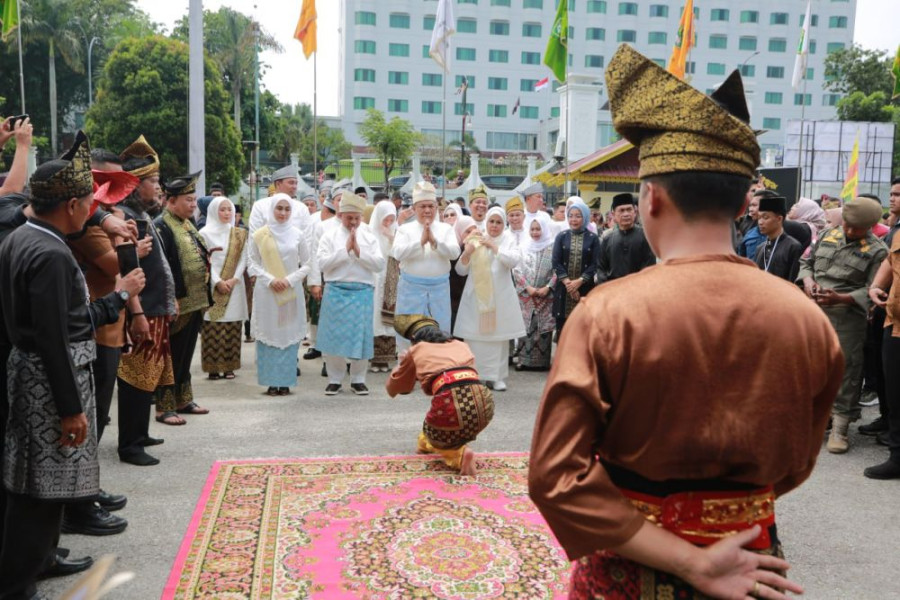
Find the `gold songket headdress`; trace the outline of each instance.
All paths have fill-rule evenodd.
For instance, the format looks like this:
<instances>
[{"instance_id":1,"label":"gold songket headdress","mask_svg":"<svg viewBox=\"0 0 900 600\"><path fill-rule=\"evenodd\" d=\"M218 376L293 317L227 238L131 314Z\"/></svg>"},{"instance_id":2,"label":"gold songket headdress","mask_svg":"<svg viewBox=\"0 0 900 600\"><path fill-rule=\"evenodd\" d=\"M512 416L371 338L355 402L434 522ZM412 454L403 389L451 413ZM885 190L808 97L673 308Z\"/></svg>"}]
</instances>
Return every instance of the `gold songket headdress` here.
<instances>
[{"instance_id":1,"label":"gold songket headdress","mask_svg":"<svg viewBox=\"0 0 900 600\"><path fill-rule=\"evenodd\" d=\"M431 317L420 314L398 314L394 316L394 327L396 332L404 338L411 340L416 332L426 327L434 327L439 329L440 327L437 321Z\"/></svg>"},{"instance_id":2,"label":"gold songket headdress","mask_svg":"<svg viewBox=\"0 0 900 600\"><path fill-rule=\"evenodd\" d=\"M700 171L753 176L760 161L760 148L753 130L749 125L749 115L740 74L736 71L710 96L705 95L630 47L622 44L610 61L605 72L611 113L615 130L639 148L639 178L685 171Z\"/></svg>"},{"instance_id":3,"label":"gold songket headdress","mask_svg":"<svg viewBox=\"0 0 900 600\"><path fill-rule=\"evenodd\" d=\"M160 168L158 156L156 152L149 144L142 134L136 141L129 146L119 155L123 163L123 169L140 179L144 179L159 173Z\"/></svg>"},{"instance_id":4,"label":"gold songket headdress","mask_svg":"<svg viewBox=\"0 0 900 600\"><path fill-rule=\"evenodd\" d=\"M61 156L40 166L30 178L31 196L45 200L64 202L72 198L79 198L93 192L93 179L91 170L90 149L88 139L85 133L79 129L76 135L73 145Z\"/></svg>"}]
</instances>

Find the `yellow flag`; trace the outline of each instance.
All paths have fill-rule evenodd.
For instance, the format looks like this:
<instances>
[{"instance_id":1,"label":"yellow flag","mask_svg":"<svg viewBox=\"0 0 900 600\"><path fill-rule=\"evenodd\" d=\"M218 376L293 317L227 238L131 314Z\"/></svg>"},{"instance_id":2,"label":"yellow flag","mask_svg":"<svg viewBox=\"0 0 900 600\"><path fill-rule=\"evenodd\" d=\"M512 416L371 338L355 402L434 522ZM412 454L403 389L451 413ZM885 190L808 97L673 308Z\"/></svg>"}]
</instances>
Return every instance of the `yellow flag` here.
<instances>
[{"instance_id":1,"label":"yellow flag","mask_svg":"<svg viewBox=\"0 0 900 600\"><path fill-rule=\"evenodd\" d=\"M695 36L693 24L694 20L693 0L687 0L682 13L677 36L677 40L672 52L668 66L668 71L681 79L684 79L686 66L687 57L691 48L694 43Z\"/></svg>"},{"instance_id":2,"label":"yellow flag","mask_svg":"<svg viewBox=\"0 0 900 600\"><path fill-rule=\"evenodd\" d=\"M847 177L843 188L841 192L841 196L842 200L847 201L851 200L857 196L859 180L859 131L857 133L848 168Z\"/></svg>"},{"instance_id":3,"label":"yellow flag","mask_svg":"<svg viewBox=\"0 0 900 600\"><path fill-rule=\"evenodd\" d=\"M306 58L309 58L313 52L317 51L317 37L315 0L303 0L301 12L293 37L302 43L303 51Z\"/></svg>"}]
</instances>

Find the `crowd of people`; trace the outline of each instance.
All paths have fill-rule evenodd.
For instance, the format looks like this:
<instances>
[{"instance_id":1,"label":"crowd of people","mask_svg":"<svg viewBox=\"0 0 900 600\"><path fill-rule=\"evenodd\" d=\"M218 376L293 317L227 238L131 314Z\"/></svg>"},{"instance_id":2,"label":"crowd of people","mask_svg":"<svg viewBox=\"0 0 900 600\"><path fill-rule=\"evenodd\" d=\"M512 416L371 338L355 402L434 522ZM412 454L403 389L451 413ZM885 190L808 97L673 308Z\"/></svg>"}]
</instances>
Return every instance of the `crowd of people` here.
<instances>
[{"instance_id":1,"label":"crowd of people","mask_svg":"<svg viewBox=\"0 0 900 600\"><path fill-rule=\"evenodd\" d=\"M416 445L418 452L437 454L466 476L477 472L469 444L494 415L493 393L506 391L510 371L550 371L532 448L531 494L571 559L581 558L572 584L587 594L607 590L609 569L649 564L659 585L673 581L672 555L644 545L677 548L678 537L702 545L717 541L713 535L661 534L646 521L662 498L700 488L743 503L749 495L769 500L799 485L811 469L828 425L827 452L844 454L866 390L879 402L880 418L858 429L891 448L887 460L864 471L872 479L900 479L900 330L894 328L900 297L892 278L900 275L900 179L893 180L887 216L878 198L864 195L832 207L804 198L788 209L786 200L755 175L760 149L745 122L734 76L724 83L715 102L684 85L679 100L722 128L679 133L669 146L664 116L647 123L654 110L633 91L643 85L652 96L664 74L635 52L622 49L607 68L615 126L641 150L641 194L616 193L607 216L574 195L548 210L539 182L499 205L482 185L449 202L427 181L416 183L410 196L367 193L347 180L325 181L315 195L298 196L299 174L291 165L274 172L269 196L254 203L245 226L242 207L214 183L209 196L198 197L198 172L161 179L159 157L143 134L119 153L91 147L81 131L65 155L40 165L27 183L24 168L33 129L28 119L2 121L0 146L16 138L14 165L0 191L0 285L3 464L0 598L33 598L37 578L75 573L91 565L58 547L60 532L106 535L124 531L126 497L102 491L97 451L117 389L119 459L143 467L160 463L146 449L164 442L149 435L150 420L176 427L209 412L193 396L191 365L199 340L202 372L212 381L240 377L244 343L255 342L256 380L267 396L289 395L301 376L301 359L323 358L324 395L368 394L367 373L389 371L388 394L411 393L417 381L433 402ZM736 411L745 425L775 421L777 443L760 448L750 436L721 435L697 422ZM765 555L780 552L771 514L737 537ZM778 382L793 401L735 407L766 396L777 373L789 373ZM699 448L693 456L731 456L735 466L677 461L683 447ZM795 588L780 577L756 574L751 591ZM770 326L786 349L754 326L765 306L772 310ZM670 453L645 450L664 423ZM693 145L700 161L692 163L675 149ZM758 557L763 574L784 563ZM691 585L705 586L697 573L682 573ZM618 70L635 79L622 89Z\"/></svg>"}]
</instances>

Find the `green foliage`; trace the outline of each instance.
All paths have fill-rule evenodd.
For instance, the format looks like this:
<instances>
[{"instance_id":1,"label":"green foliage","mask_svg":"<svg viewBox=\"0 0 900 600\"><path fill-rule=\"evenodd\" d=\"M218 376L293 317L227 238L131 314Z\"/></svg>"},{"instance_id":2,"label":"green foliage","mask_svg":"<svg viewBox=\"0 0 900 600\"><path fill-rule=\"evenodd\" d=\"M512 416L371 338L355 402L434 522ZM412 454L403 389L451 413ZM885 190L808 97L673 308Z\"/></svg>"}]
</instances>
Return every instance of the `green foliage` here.
<instances>
[{"instance_id":1,"label":"green foliage","mask_svg":"<svg viewBox=\"0 0 900 600\"><path fill-rule=\"evenodd\" d=\"M897 111L897 107L890 105L887 94L881 91L875 92L867 96L863 91L855 91L848 96L838 101L837 107L838 119L845 121L856 121L889 122L893 120L894 115Z\"/></svg>"},{"instance_id":2,"label":"green foliage","mask_svg":"<svg viewBox=\"0 0 900 600\"><path fill-rule=\"evenodd\" d=\"M390 121L386 121L383 113L374 108L370 108L364 121L359 128L360 135L374 151L383 164L385 188L388 187L389 174L394 168L407 162L420 141L420 134L415 130L410 122L394 116Z\"/></svg>"},{"instance_id":3,"label":"green foliage","mask_svg":"<svg viewBox=\"0 0 900 600\"><path fill-rule=\"evenodd\" d=\"M80 55L72 67L63 60L56 60L57 115L73 115L77 126L87 102L86 50L88 40L96 35L101 41L94 45L92 53L95 90L109 51L127 30L129 35L150 33L154 28L146 14L135 8L135 0L69 0L62 2L48 3L43 0L22 0L22 14L46 22L47 10L53 10L49 16L55 23L65 17L63 25L68 28L67 38L73 36ZM26 104L25 109L31 116L36 136L49 138L51 129L50 107L49 44L29 32L30 23L23 23L23 55ZM18 28L0 51L0 86L7 98L5 109L9 114L22 112L19 90ZM38 159L42 161L52 157L48 144L38 149ZM62 121L62 146L66 143L66 136L73 133ZM55 52L58 59L61 53L54 39Z\"/></svg>"},{"instance_id":4,"label":"green foliage","mask_svg":"<svg viewBox=\"0 0 900 600\"><path fill-rule=\"evenodd\" d=\"M167 178L188 172L188 72L189 54L187 45L180 41L154 36L141 39L126 39L115 49L107 62L94 106L88 113L86 126L95 146L119 151L134 141L141 133L160 155L162 177ZM207 181L220 180L227 189L236 189L239 182L241 159L240 139L229 114L229 103L219 70L208 58L205 62L206 166Z\"/></svg>"},{"instance_id":5,"label":"green foliage","mask_svg":"<svg viewBox=\"0 0 900 600\"><path fill-rule=\"evenodd\" d=\"M825 89L843 95L849 95L857 91L869 96L876 92L883 92L889 96L893 87L893 81L890 71L893 58L888 52L865 49L855 43L851 48L843 49L830 53L825 60Z\"/></svg>"},{"instance_id":6,"label":"green foliage","mask_svg":"<svg viewBox=\"0 0 900 600\"><path fill-rule=\"evenodd\" d=\"M352 149L351 145L345 138L342 130L328 127L323 121L318 121L316 129L316 140L311 132L303 137L299 153L301 163L313 164L314 144L315 141L316 158L319 170L327 165L340 160L350 158Z\"/></svg>"},{"instance_id":7,"label":"green foliage","mask_svg":"<svg viewBox=\"0 0 900 600\"><path fill-rule=\"evenodd\" d=\"M238 130L242 131L242 104L246 101L242 92L249 89L252 97L252 86L254 81L258 24L253 22L249 17L228 7L221 7L217 12L204 11L204 47L208 55L218 66L224 78L226 87L231 94L234 119ZM258 39L259 49L281 52L282 48L275 38L260 28ZM189 37L189 21L186 15L175 26L172 37L187 42Z\"/></svg>"}]
</instances>

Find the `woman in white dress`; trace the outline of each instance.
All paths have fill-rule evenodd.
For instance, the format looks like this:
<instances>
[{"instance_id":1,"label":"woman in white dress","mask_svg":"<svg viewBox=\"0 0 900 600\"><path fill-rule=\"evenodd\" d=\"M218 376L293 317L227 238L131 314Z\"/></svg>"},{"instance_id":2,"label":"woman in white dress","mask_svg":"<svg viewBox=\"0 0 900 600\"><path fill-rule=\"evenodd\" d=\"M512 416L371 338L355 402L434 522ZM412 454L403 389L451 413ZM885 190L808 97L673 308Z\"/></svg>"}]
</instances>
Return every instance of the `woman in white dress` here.
<instances>
[{"instance_id":1,"label":"woman in white dress","mask_svg":"<svg viewBox=\"0 0 900 600\"><path fill-rule=\"evenodd\" d=\"M524 336L526 332L511 272L522 261L522 252L518 247L512 234L506 230L505 211L498 206L488 210L485 218L486 224L485 233L473 232L465 239L465 248L455 268L459 274L468 276L462 296L453 335L465 340L474 354L477 371L493 390L506 391L505 379L508 375L509 341Z\"/></svg>"},{"instance_id":2,"label":"woman in white dress","mask_svg":"<svg viewBox=\"0 0 900 600\"><path fill-rule=\"evenodd\" d=\"M201 369L208 374L209 379L234 379L234 372L241 367L241 340L242 326L248 315L247 301L244 284L244 273L246 266L248 232L235 226L235 206L226 196L214 198L208 207L206 225L198 231L210 252L210 282L213 304L204 316L201 343Z\"/></svg>"},{"instance_id":3,"label":"woman in white dress","mask_svg":"<svg viewBox=\"0 0 900 600\"><path fill-rule=\"evenodd\" d=\"M257 343L258 384L267 386L267 395L287 395L297 382L297 360L299 345L306 333L306 315L302 282L311 269L309 247L300 230L291 224L292 201L287 194L277 194L272 199L267 216L267 224L255 231L251 239L249 254L249 274L257 278L254 288L251 328Z\"/></svg>"},{"instance_id":4,"label":"woman in white dress","mask_svg":"<svg viewBox=\"0 0 900 600\"><path fill-rule=\"evenodd\" d=\"M389 363L397 359L396 340L393 324L393 313L384 314L385 300L390 308L396 301L396 285L399 274L399 263L395 260L387 260L383 270L375 274L374 305L374 355L371 361L370 372L386 372L390 370ZM397 213L395 205L389 200L382 200L376 204L369 222L369 228L378 242L383 256L389 257L397 227Z\"/></svg>"}]
</instances>

